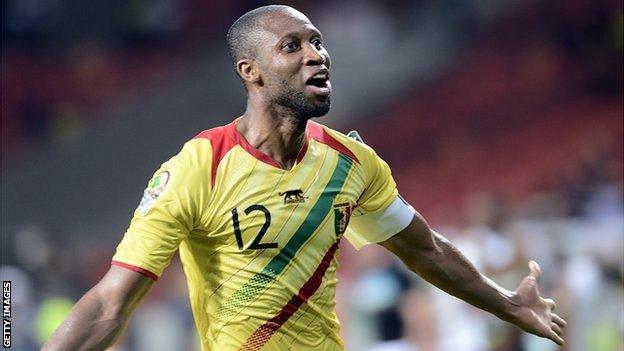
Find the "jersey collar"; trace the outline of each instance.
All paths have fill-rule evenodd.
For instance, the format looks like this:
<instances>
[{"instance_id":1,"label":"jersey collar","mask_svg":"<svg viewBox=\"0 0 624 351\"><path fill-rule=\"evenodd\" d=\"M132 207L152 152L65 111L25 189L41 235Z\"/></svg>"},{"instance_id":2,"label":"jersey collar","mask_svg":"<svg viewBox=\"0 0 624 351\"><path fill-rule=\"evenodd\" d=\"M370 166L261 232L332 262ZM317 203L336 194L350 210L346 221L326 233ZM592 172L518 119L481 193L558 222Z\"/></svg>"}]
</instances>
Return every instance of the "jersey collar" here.
<instances>
[{"instance_id":1,"label":"jersey collar","mask_svg":"<svg viewBox=\"0 0 624 351\"><path fill-rule=\"evenodd\" d=\"M226 126L226 131L231 138L247 152L260 161L277 168L284 170L282 166L270 156L259 150L250 144L241 133L237 130L236 126L238 119L236 119ZM299 151L293 168L303 160L307 151L309 142L309 135L308 131L310 122L308 121L306 125L306 129L304 139L304 143Z\"/></svg>"}]
</instances>

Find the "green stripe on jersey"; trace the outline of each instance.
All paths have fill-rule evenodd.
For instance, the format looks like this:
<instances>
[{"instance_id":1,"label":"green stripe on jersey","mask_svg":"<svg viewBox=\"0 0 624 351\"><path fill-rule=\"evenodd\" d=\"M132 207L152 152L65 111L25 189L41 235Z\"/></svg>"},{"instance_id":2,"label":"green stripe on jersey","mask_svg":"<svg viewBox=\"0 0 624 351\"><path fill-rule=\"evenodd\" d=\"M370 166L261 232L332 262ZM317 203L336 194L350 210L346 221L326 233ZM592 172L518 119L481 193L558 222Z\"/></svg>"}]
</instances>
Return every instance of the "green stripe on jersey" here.
<instances>
[{"instance_id":1,"label":"green stripe on jersey","mask_svg":"<svg viewBox=\"0 0 624 351\"><path fill-rule=\"evenodd\" d=\"M339 160L328 183L306 218L288 242L281 250L265 267L262 271L254 276L229 298L222 304L217 313L218 319L230 319L235 316L236 312L242 309L260 293L264 290L269 283L279 276L296 253L307 240L316 230L330 212L333 201L342 188L353 162L351 159L339 153Z\"/></svg>"}]
</instances>

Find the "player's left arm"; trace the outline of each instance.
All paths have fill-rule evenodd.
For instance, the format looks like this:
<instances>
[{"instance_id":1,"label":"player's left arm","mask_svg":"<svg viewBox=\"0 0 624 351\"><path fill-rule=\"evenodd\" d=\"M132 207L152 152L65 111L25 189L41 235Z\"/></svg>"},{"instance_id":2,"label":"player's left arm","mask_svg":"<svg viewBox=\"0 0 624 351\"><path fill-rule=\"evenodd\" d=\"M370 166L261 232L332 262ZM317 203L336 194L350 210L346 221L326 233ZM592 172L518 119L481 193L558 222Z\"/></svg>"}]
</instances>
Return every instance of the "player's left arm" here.
<instances>
[{"instance_id":1,"label":"player's left arm","mask_svg":"<svg viewBox=\"0 0 624 351\"><path fill-rule=\"evenodd\" d=\"M523 279L515 292L504 289L480 273L456 247L445 238L432 230L421 215L416 213L411 223L403 230L386 240L379 243L400 258L408 268L442 290L519 327L527 332L550 339L561 346L564 342L562 335L566 322L553 312L556 303L552 300L541 297L539 291L539 282L541 270L535 261L529 262L530 273Z\"/></svg>"}]
</instances>

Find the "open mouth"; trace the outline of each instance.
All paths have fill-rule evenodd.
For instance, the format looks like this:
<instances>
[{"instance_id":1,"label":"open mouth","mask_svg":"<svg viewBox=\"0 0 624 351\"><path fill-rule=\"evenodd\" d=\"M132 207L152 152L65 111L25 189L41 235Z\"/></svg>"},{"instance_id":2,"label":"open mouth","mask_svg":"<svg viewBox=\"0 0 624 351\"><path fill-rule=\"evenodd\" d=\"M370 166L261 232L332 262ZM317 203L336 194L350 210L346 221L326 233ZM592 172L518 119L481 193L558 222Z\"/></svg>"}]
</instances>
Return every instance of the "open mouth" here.
<instances>
[{"instance_id":1,"label":"open mouth","mask_svg":"<svg viewBox=\"0 0 624 351\"><path fill-rule=\"evenodd\" d=\"M329 95L331 87L331 84L329 80L329 75L327 71L322 71L315 74L309 78L307 80L305 84L316 94L323 95Z\"/></svg>"},{"instance_id":2,"label":"open mouth","mask_svg":"<svg viewBox=\"0 0 624 351\"><path fill-rule=\"evenodd\" d=\"M324 88L328 87L328 77L327 73L317 73L311 77L306 81L306 85L311 85L320 88Z\"/></svg>"}]
</instances>

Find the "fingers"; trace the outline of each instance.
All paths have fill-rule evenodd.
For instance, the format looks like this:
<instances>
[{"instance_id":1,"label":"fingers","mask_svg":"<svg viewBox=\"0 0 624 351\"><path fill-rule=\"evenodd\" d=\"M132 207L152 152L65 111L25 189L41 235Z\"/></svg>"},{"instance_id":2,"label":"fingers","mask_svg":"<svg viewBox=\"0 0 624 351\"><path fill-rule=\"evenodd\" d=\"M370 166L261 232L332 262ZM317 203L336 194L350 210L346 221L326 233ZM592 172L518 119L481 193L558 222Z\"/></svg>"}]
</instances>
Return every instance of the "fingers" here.
<instances>
[{"instance_id":1,"label":"fingers","mask_svg":"<svg viewBox=\"0 0 624 351\"><path fill-rule=\"evenodd\" d=\"M528 264L530 271L530 276L534 277L538 282L539 280L542 272L540 267L536 261L530 260Z\"/></svg>"},{"instance_id":2,"label":"fingers","mask_svg":"<svg viewBox=\"0 0 624 351\"><path fill-rule=\"evenodd\" d=\"M563 345L565 343L564 339L560 336L554 331L550 331L548 338L550 339L559 345Z\"/></svg>"},{"instance_id":3,"label":"fingers","mask_svg":"<svg viewBox=\"0 0 624 351\"><path fill-rule=\"evenodd\" d=\"M560 326L562 328L566 327L567 323L565 320L556 314L552 313L551 315L552 321L553 322Z\"/></svg>"},{"instance_id":4,"label":"fingers","mask_svg":"<svg viewBox=\"0 0 624 351\"><path fill-rule=\"evenodd\" d=\"M563 333L563 328L568 324L562 318L557 315L553 313L551 316L550 331L548 337L550 339L559 345L563 345L565 341L562 337Z\"/></svg>"}]
</instances>

